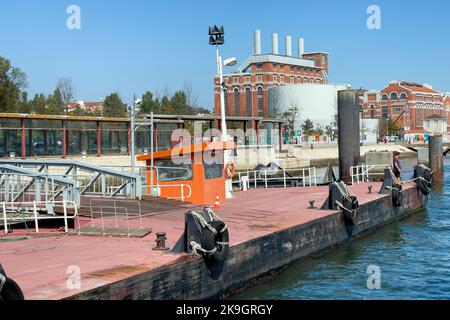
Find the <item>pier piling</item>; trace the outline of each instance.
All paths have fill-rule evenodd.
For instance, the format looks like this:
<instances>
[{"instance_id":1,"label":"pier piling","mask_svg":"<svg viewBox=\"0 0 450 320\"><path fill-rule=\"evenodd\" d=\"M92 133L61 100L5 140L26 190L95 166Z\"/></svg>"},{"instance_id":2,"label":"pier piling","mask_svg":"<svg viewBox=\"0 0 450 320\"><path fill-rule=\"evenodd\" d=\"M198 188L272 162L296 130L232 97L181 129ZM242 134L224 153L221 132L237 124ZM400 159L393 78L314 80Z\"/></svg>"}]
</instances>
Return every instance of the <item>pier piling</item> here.
<instances>
[{"instance_id":1,"label":"pier piling","mask_svg":"<svg viewBox=\"0 0 450 320\"><path fill-rule=\"evenodd\" d=\"M338 130L339 134L338 138L339 156L339 175L341 180L348 184L351 183L351 178L350 167L359 165L360 159L360 127L358 102L359 94L357 90L343 90L338 92Z\"/></svg>"},{"instance_id":2,"label":"pier piling","mask_svg":"<svg viewBox=\"0 0 450 320\"><path fill-rule=\"evenodd\" d=\"M443 142L441 134L437 134L429 136L429 165L434 174L433 175L433 179L436 181L442 181L443 179L444 166L443 161Z\"/></svg>"}]
</instances>

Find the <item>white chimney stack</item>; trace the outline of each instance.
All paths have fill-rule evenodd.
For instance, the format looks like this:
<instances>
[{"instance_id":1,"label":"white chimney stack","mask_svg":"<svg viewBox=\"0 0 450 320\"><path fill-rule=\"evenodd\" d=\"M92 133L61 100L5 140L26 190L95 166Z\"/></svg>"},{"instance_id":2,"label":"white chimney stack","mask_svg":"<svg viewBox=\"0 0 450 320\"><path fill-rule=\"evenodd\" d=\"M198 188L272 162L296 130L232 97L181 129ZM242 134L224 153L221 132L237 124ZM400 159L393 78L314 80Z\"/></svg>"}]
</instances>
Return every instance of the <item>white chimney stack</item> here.
<instances>
[{"instance_id":1,"label":"white chimney stack","mask_svg":"<svg viewBox=\"0 0 450 320\"><path fill-rule=\"evenodd\" d=\"M287 37L286 35L286 46L285 50L286 52L286 56L292 56L292 37L288 35Z\"/></svg>"},{"instance_id":2,"label":"white chimney stack","mask_svg":"<svg viewBox=\"0 0 450 320\"><path fill-rule=\"evenodd\" d=\"M298 41L298 57L301 58L302 58L303 55L305 51L304 50L304 39L302 38L301 37Z\"/></svg>"},{"instance_id":3,"label":"white chimney stack","mask_svg":"<svg viewBox=\"0 0 450 320\"><path fill-rule=\"evenodd\" d=\"M254 54L256 55L260 55L261 53L261 31L259 30L255 30L254 33Z\"/></svg>"},{"instance_id":4,"label":"white chimney stack","mask_svg":"<svg viewBox=\"0 0 450 320\"><path fill-rule=\"evenodd\" d=\"M273 33L272 38L272 53L276 55L280 54L279 53L278 40L278 35L277 33Z\"/></svg>"}]
</instances>

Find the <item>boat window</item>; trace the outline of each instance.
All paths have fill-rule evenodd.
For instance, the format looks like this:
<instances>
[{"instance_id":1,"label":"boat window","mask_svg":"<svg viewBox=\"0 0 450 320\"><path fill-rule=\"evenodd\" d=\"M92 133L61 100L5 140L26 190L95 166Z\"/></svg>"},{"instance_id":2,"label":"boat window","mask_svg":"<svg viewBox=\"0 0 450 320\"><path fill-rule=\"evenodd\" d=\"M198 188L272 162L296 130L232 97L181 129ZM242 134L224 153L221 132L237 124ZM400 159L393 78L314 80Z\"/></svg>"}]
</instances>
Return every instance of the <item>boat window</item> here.
<instances>
[{"instance_id":1,"label":"boat window","mask_svg":"<svg viewBox=\"0 0 450 320\"><path fill-rule=\"evenodd\" d=\"M169 159L165 160L155 160L155 167L157 167L158 175L158 181L181 181L192 180L192 164L185 162L181 164L175 164Z\"/></svg>"},{"instance_id":2,"label":"boat window","mask_svg":"<svg viewBox=\"0 0 450 320\"><path fill-rule=\"evenodd\" d=\"M204 169L205 178L208 179L212 179L221 178L223 175L223 164L219 161L216 163L211 163L205 162L203 163Z\"/></svg>"}]
</instances>

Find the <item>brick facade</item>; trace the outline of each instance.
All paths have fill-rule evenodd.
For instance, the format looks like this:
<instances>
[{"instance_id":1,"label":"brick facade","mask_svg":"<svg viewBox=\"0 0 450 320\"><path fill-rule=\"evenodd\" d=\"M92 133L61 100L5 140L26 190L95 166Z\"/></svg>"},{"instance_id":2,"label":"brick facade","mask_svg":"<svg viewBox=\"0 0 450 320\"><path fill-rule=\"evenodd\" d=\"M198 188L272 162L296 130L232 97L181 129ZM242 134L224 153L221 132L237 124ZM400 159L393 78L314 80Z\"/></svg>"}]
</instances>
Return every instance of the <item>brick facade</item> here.
<instances>
[{"instance_id":1,"label":"brick facade","mask_svg":"<svg viewBox=\"0 0 450 320\"><path fill-rule=\"evenodd\" d=\"M239 70L233 73L224 75L223 82L225 93L225 103L226 115L237 116L256 116L269 117L268 102L268 89L271 88L289 84L314 83L319 84L323 84L327 83L328 75L328 53L317 52L315 53L305 53L301 54L297 57L285 55L273 54L254 54L246 60ZM214 79L214 111L215 115L220 115L220 96L219 79L217 75Z\"/></svg>"},{"instance_id":2,"label":"brick facade","mask_svg":"<svg viewBox=\"0 0 450 320\"><path fill-rule=\"evenodd\" d=\"M386 87L380 91L365 91L362 97L361 102L364 118L377 118L381 121L387 121L387 119L396 120L396 124L406 132L413 131L423 130L423 121L428 118L437 116L449 119L450 99L440 92L433 89L430 85L407 82L403 82L393 81Z\"/></svg>"}]
</instances>

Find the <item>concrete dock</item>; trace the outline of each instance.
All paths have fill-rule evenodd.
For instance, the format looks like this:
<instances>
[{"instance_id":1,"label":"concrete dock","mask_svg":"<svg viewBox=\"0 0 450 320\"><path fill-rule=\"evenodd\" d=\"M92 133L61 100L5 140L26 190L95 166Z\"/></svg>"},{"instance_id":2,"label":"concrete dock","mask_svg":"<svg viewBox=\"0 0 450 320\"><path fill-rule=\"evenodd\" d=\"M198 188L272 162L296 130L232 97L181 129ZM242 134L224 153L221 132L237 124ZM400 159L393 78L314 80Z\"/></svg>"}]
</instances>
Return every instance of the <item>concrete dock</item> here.
<instances>
[{"instance_id":1,"label":"concrete dock","mask_svg":"<svg viewBox=\"0 0 450 320\"><path fill-rule=\"evenodd\" d=\"M321 253L349 240L425 207L427 199L421 195L414 184L404 184L403 207L393 208L390 195L378 194L382 183L370 183L350 186L351 193L358 197L362 223L354 227L346 227L341 211L309 209L309 201L313 200L319 208L328 196L328 186L279 189L260 189L234 193L234 197L215 212L227 223L230 237L230 250L220 279L212 280L208 274L202 258L189 254L179 254L152 250L155 246L155 232L167 232L167 245L172 247L184 231L185 213L189 210L200 210L203 208L186 205L153 213L143 211L142 226L153 229L151 233L142 238L100 237L49 234L43 238L31 237L19 240L23 234L18 229L8 236L0 235L0 260L8 274L20 285L27 299L202 299L223 297L250 286L265 278L272 276L293 262L312 254ZM80 270L81 281L78 289L70 284L75 274L73 270ZM373 194L368 192L368 185L373 186Z\"/></svg>"}]
</instances>

